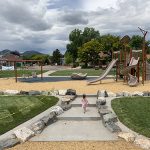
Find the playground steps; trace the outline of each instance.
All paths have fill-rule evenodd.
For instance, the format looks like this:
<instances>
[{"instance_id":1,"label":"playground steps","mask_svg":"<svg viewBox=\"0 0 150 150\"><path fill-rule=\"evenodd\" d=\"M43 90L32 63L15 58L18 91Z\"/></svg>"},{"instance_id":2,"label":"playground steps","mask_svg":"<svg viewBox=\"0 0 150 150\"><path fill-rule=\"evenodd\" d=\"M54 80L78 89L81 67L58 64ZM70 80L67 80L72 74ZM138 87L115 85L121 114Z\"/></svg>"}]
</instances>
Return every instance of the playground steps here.
<instances>
[{"instance_id":1,"label":"playground steps","mask_svg":"<svg viewBox=\"0 0 150 150\"><path fill-rule=\"evenodd\" d=\"M82 104L72 104L72 107L82 107ZM96 104L88 104L88 107L96 107Z\"/></svg>"},{"instance_id":2,"label":"playground steps","mask_svg":"<svg viewBox=\"0 0 150 150\"><path fill-rule=\"evenodd\" d=\"M99 120L101 119L99 114L98 113L98 109L97 111L96 107L93 107L87 108L87 112L85 113L83 113L83 111L82 107L73 107L68 111L67 111L59 116L58 115L58 120L66 120L79 121L83 121L85 120L90 121L95 120Z\"/></svg>"},{"instance_id":3,"label":"playground steps","mask_svg":"<svg viewBox=\"0 0 150 150\"><path fill-rule=\"evenodd\" d=\"M95 141L104 141L117 140L117 138L115 134L111 133L110 132L109 130L105 128L101 120L101 118L96 107L96 96L91 96L87 97L89 104L89 106L86 113L83 113L83 108L82 110L81 103L82 98L83 97L79 96L73 101L72 102L72 108L66 111L62 114L58 116L58 120L56 123L52 124L46 128L45 129L42 133L32 138L31 141L88 141L86 140Z\"/></svg>"}]
</instances>

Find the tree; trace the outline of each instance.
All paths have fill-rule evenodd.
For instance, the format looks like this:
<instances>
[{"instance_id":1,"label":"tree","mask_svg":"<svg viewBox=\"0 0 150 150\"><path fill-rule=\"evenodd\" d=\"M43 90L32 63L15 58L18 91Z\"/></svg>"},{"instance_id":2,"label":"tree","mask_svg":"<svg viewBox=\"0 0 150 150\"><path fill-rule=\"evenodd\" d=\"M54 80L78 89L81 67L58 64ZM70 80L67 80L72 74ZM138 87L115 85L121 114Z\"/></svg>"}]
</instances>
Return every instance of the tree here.
<instances>
[{"instance_id":1,"label":"tree","mask_svg":"<svg viewBox=\"0 0 150 150\"><path fill-rule=\"evenodd\" d=\"M76 60L78 55L78 48L82 46L83 44L92 40L93 39L99 39L100 37L99 31L95 31L95 29L94 28L90 28L86 27L82 33L82 31L78 29L74 29L69 35L69 39L70 43L68 44L67 45L67 51L65 52L70 52L70 55L71 53L73 60L73 64Z\"/></svg>"},{"instance_id":2,"label":"tree","mask_svg":"<svg viewBox=\"0 0 150 150\"><path fill-rule=\"evenodd\" d=\"M82 31L78 29L74 29L69 35L69 39L70 43L69 45L68 43L66 49L67 47L67 52L69 52L72 56L73 60L73 64L74 63L77 57L78 46L79 48L82 44L82 34L81 36Z\"/></svg>"},{"instance_id":3,"label":"tree","mask_svg":"<svg viewBox=\"0 0 150 150\"><path fill-rule=\"evenodd\" d=\"M118 36L116 36L108 34L106 35L101 36L100 41L102 44L104 48L105 49L103 50L108 52L114 50L119 50L120 46L120 37Z\"/></svg>"},{"instance_id":4,"label":"tree","mask_svg":"<svg viewBox=\"0 0 150 150\"><path fill-rule=\"evenodd\" d=\"M52 57L52 61L53 65L55 63L57 63L59 66L61 62L61 59L62 55L58 49L54 50L56 51L53 51Z\"/></svg>"},{"instance_id":5,"label":"tree","mask_svg":"<svg viewBox=\"0 0 150 150\"><path fill-rule=\"evenodd\" d=\"M14 55L16 55L20 57L20 53L19 52L15 50L16 51L11 51L10 53Z\"/></svg>"},{"instance_id":6,"label":"tree","mask_svg":"<svg viewBox=\"0 0 150 150\"><path fill-rule=\"evenodd\" d=\"M65 54L65 64L69 65L70 64L74 61L71 59L73 59L71 54L68 52L66 53Z\"/></svg>"},{"instance_id":7,"label":"tree","mask_svg":"<svg viewBox=\"0 0 150 150\"><path fill-rule=\"evenodd\" d=\"M139 50L137 49L142 49L143 41L143 37L142 37L138 35L133 35L131 39L130 46L134 49Z\"/></svg>"},{"instance_id":8,"label":"tree","mask_svg":"<svg viewBox=\"0 0 150 150\"><path fill-rule=\"evenodd\" d=\"M100 34L99 31L95 31L95 30L96 29L92 28L85 27L83 32L82 35L83 39L82 42L83 44L88 42L92 40L93 39L99 39L100 38Z\"/></svg>"},{"instance_id":9,"label":"tree","mask_svg":"<svg viewBox=\"0 0 150 150\"><path fill-rule=\"evenodd\" d=\"M50 56L49 55L39 54L34 54L36 55L32 55L30 59L33 60L43 60L41 61L45 64L50 64L51 63Z\"/></svg>"},{"instance_id":10,"label":"tree","mask_svg":"<svg viewBox=\"0 0 150 150\"><path fill-rule=\"evenodd\" d=\"M92 40L84 44L83 45L83 46L79 48L78 55L80 62L84 62L86 67L88 63L92 63L92 65L97 65L99 62L100 57L99 54L101 50L102 52L103 48L102 44L100 44L98 40Z\"/></svg>"}]
</instances>

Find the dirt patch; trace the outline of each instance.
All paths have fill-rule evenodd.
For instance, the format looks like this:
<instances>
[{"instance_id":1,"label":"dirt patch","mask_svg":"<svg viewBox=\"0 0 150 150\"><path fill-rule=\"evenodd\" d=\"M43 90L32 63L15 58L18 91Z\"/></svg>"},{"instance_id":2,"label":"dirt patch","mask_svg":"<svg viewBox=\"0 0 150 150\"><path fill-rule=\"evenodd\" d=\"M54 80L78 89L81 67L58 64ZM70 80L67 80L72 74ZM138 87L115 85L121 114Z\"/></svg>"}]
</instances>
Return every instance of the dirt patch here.
<instances>
[{"instance_id":1,"label":"dirt patch","mask_svg":"<svg viewBox=\"0 0 150 150\"><path fill-rule=\"evenodd\" d=\"M113 79L103 80L101 84L99 82L95 84L91 85L87 85L87 83L84 79L84 81L68 81L50 82L46 82L40 83L42 82L36 83L25 83L21 82L15 83L15 80L13 79L0 79L0 85L1 83L0 90L28 90L26 91L33 90L38 90L42 91L43 90L60 89L66 89L70 88L75 89L77 90L77 94L83 94L81 93L92 94L97 94L95 93L99 90L106 90L114 92L129 91L129 92L140 91L145 91L150 90L150 81L145 82L145 83L144 87L141 83L136 87L130 87L125 83L122 81L115 82Z\"/></svg>"},{"instance_id":2,"label":"dirt patch","mask_svg":"<svg viewBox=\"0 0 150 150\"><path fill-rule=\"evenodd\" d=\"M84 141L86 142L29 142L22 144L8 150L43 150L41 149L46 150L143 150L138 147L130 143L128 143L124 141L119 141L101 142L97 142L87 141L89 142Z\"/></svg>"}]
</instances>

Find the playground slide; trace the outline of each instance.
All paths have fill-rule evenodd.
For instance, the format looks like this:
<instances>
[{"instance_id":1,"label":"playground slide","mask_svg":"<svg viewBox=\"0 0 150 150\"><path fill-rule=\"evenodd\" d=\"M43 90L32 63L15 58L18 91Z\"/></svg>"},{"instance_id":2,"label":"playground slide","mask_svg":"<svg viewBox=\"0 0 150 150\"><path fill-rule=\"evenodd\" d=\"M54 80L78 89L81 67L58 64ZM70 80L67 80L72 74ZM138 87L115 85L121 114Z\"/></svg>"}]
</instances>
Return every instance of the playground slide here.
<instances>
[{"instance_id":1,"label":"playground slide","mask_svg":"<svg viewBox=\"0 0 150 150\"><path fill-rule=\"evenodd\" d=\"M130 61L130 62L129 66L128 66L122 70L121 71L121 72L123 75L128 74L128 73L131 69L136 67L139 61L139 58L136 60L133 56Z\"/></svg>"},{"instance_id":2,"label":"playground slide","mask_svg":"<svg viewBox=\"0 0 150 150\"><path fill-rule=\"evenodd\" d=\"M128 74L129 76L128 85L131 86L137 86L138 82L138 78L137 77L130 74Z\"/></svg>"},{"instance_id":3,"label":"playground slide","mask_svg":"<svg viewBox=\"0 0 150 150\"><path fill-rule=\"evenodd\" d=\"M90 80L87 81L87 84L89 84L97 82L103 80L108 74L113 67L115 65L118 60L119 59L113 59L110 63L106 69L98 78Z\"/></svg>"}]
</instances>

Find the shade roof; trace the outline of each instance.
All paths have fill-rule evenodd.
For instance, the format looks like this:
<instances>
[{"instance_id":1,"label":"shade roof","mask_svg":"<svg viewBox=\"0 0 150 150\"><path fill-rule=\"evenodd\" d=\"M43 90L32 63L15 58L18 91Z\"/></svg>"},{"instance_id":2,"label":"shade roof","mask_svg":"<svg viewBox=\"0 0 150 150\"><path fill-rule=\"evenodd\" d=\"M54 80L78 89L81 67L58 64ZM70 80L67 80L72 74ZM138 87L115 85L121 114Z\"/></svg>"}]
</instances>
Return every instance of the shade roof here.
<instances>
[{"instance_id":1,"label":"shade roof","mask_svg":"<svg viewBox=\"0 0 150 150\"><path fill-rule=\"evenodd\" d=\"M42 62L42 60L18 60L20 59L16 60L10 60L4 59L0 59L0 61L15 62Z\"/></svg>"}]
</instances>

